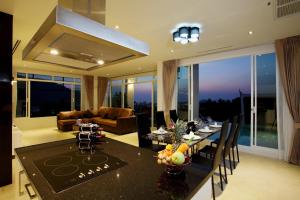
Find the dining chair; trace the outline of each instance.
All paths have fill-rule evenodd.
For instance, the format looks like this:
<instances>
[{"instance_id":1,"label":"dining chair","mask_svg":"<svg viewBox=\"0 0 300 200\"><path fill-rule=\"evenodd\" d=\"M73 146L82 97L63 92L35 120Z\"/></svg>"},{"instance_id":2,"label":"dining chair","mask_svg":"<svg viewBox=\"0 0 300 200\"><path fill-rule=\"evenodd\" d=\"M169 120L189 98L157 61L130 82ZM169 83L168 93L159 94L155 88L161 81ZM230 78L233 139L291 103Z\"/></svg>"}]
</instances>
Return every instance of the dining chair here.
<instances>
[{"instance_id":1,"label":"dining chair","mask_svg":"<svg viewBox=\"0 0 300 200\"><path fill-rule=\"evenodd\" d=\"M237 158L238 164L240 161L239 154L238 145L238 141L241 129L243 125L244 115L240 114L239 117L238 121L238 125L236 131L232 144L231 149L232 149L233 159L233 164L235 169L236 167L235 157L234 148L236 148Z\"/></svg>"},{"instance_id":2,"label":"dining chair","mask_svg":"<svg viewBox=\"0 0 300 200\"><path fill-rule=\"evenodd\" d=\"M236 164L235 157L234 149L236 148L238 163L240 161L238 147L238 140L243 123L243 117L244 117L241 113L238 118L237 128L236 129L233 141L232 140L231 151L232 149L233 163L234 169L236 168ZM217 139L210 143L212 144L210 145L214 144L218 144L219 140L220 139Z\"/></svg>"},{"instance_id":3,"label":"dining chair","mask_svg":"<svg viewBox=\"0 0 300 200\"><path fill-rule=\"evenodd\" d=\"M223 154L223 163L225 172L226 174L226 158L229 157L229 163L230 167L231 175L233 174L232 171L232 164L230 152L233 141L236 134L237 129L238 125L238 116L234 116L232 120L230 131L229 135L226 140L224 149ZM226 175L226 181L228 184L227 173ZM234 164L234 161L233 162Z\"/></svg>"},{"instance_id":4,"label":"dining chair","mask_svg":"<svg viewBox=\"0 0 300 200\"><path fill-rule=\"evenodd\" d=\"M136 120L138 139L139 147L144 148L150 149L153 151L157 152L163 150L165 147L165 145L153 144L151 139L149 139L147 138L147 134L151 133L150 126L151 123L146 113L137 113L136 116Z\"/></svg>"},{"instance_id":5,"label":"dining chair","mask_svg":"<svg viewBox=\"0 0 300 200\"><path fill-rule=\"evenodd\" d=\"M170 113L170 117L174 123L176 123L178 119L177 111L175 110L171 110L169 111Z\"/></svg>"},{"instance_id":6,"label":"dining chair","mask_svg":"<svg viewBox=\"0 0 300 200\"><path fill-rule=\"evenodd\" d=\"M219 142L217 146L213 156L212 159L205 158L198 154L193 154L192 157L192 161L197 164L198 168L206 171L209 170L211 174L212 187L213 199L215 200L214 178L214 173L217 168L219 168L220 180L221 188L223 191L223 186L221 166L222 158L222 154L225 142L226 137L228 130L228 125L229 121L227 120L223 122L220 135Z\"/></svg>"},{"instance_id":7,"label":"dining chair","mask_svg":"<svg viewBox=\"0 0 300 200\"><path fill-rule=\"evenodd\" d=\"M164 111L157 111L156 114L156 126L158 130L161 126L163 126L167 127L166 124L166 122L164 116Z\"/></svg>"},{"instance_id":8,"label":"dining chair","mask_svg":"<svg viewBox=\"0 0 300 200\"><path fill-rule=\"evenodd\" d=\"M238 124L237 123L238 118L236 115L234 118L233 116L232 122L230 127L230 131L228 136L226 140L225 139L225 144L223 152L223 164L225 176L225 182L228 183L226 167L226 158L229 157L229 164L231 173L232 175L232 162L230 152L231 148ZM208 154L209 155L211 159L213 155L216 150L217 147L213 146L213 143L210 144L212 145L207 145L202 149L197 152L200 154L205 154L206 158Z\"/></svg>"}]
</instances>

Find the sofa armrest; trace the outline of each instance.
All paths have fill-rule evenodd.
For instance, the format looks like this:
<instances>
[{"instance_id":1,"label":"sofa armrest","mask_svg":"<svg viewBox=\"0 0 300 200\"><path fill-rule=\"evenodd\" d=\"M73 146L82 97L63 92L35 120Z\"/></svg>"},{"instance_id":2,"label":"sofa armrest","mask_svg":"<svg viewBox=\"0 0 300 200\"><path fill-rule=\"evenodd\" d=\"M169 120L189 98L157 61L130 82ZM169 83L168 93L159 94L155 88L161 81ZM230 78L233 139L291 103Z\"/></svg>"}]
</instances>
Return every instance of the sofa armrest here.
<instances>
[{"instance_id":1,"label":"sofa armrest","mask_svg":"<svg viewBox=\"0 0 300 200\"><path fill-rule=\"evenodd\" d=\"M136 116L131 116L127 117L121 117L117 118L117 126L118 128L127 130L128 129L132 130L136 130Z\"/></svg>"},{"instance_id":2,"label":"sofa armrest","mask_svg":"<svg viewBox=\"0 0 300 200\"><path fill-rule=\"evenodd\" d=\"M61 127L58 122L60 119L60 114L57 114L57 115L56 119L57 117L56 123L57 121L57 126L58 130L61 130Z\"/></svg>"}]
</instances>

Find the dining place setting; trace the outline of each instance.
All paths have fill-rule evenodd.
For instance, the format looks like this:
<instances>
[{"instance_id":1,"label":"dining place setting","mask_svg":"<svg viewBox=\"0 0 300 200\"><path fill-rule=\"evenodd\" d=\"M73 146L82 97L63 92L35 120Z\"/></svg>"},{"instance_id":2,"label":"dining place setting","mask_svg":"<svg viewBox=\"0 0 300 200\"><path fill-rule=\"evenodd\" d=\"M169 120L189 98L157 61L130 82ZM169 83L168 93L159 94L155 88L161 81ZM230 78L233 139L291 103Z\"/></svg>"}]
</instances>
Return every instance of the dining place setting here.
<instances>
[{"instance_id":1,"label":"dining place setting","mask_svg":"<svg viewBox=\"0 0 300 200\"><path fill-rule=\"evenodd\" d=\"M176 143L183 143L188 142L193 152L195 146L200 142L215 134L219 132L222 126L222 122L205 122L200 119L199 120L195 120L187 122L182 120L178 120L175 124L172 120L168 127L162 125L156 130L151 131L151 133L148 133L146 137L154 142L161 143L171 144Z\"/></svg>"}]
</instances>

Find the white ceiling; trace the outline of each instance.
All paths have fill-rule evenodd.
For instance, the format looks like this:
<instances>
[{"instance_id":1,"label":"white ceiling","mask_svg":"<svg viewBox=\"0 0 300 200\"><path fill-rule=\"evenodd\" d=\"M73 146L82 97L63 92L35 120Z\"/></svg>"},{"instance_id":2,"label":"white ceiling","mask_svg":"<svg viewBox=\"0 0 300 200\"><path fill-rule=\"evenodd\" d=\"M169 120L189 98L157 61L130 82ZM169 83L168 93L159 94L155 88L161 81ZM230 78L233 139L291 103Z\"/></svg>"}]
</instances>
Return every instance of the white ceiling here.
<instances>
[{"instance_id":1,"label":"white ceiling","mask_svg":"<svg viewBox=\"0 0 300 200\"><path fill-rule=\"evenodd\" d=\"M234 49L262 44L271 43L277 39L300 34L300 28L299 24L300 18L299 14L275 20L274 13L273 0L259 0L184 0L107 0L106 5L106 25L112 27L118 25L121 31L148 43L151 49L150 56L129 61L123 63L105 67L89 73L112 77L124 75L151 71L155 71L157 62L170 59L190 57L205 54L211 50L226 47L224 50ZM14 42L18 39L22 41L13 58L14 67L53 71L82 74L87 72L72 70L57 66L51 65L39 64L22 61L21 56L22 50L41 24L46 18L57 3L57 0L1 0L0 7L0 11L8 12L14 15ZM184 45L176 44L172 41L171 30L179 23L185 22L192 23L201 23L203 30L199 43ZM249 30L253 31L253 36L248 34ZM273 3L268 6L268 2ZM170 50L174 50L173 54Z\"/></svg>"}]
</instances>

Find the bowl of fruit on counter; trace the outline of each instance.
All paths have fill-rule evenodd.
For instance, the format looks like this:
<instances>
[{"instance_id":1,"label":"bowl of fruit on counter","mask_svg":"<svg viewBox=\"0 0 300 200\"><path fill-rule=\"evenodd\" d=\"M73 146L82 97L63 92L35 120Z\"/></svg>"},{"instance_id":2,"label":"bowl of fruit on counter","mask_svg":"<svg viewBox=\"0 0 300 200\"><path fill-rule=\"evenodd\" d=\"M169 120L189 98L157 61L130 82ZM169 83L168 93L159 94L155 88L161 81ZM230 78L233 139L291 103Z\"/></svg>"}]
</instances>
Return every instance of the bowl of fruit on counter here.
<instances>
[{"instance_id":1,"label":"bowl of fruit on counter","mask_svg":"<svg viewBox=\"0 0 300 200\"><path fill-rule=\"evenodd\" d=\"M191 163L191 159L188 154L189 145L187 143L183 143L179 145L173 144L168 144L165 149L159 152L158 151L157 162L158 164L167 166L166 167L166 172L171 175L178 175L185 169L183 168Z\"/></svg>"}]
</instances>

